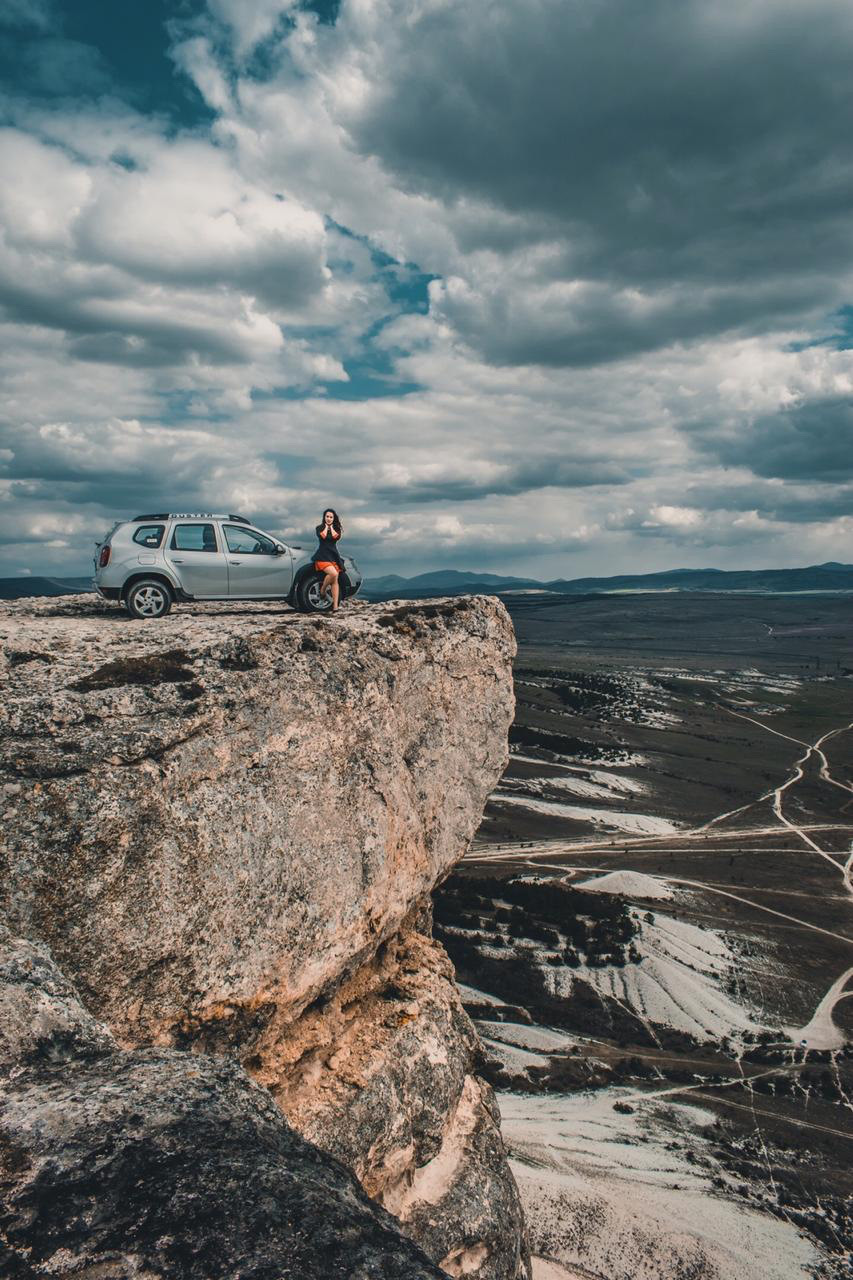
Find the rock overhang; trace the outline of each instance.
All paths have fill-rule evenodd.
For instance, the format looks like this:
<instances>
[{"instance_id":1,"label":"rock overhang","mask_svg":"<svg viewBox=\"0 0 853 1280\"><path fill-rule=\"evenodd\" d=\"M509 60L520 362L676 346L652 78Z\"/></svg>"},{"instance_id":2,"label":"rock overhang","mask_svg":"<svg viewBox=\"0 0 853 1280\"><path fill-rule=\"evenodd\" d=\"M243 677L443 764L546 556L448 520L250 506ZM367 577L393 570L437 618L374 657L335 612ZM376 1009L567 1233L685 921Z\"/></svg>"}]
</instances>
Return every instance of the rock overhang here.
<instances>
[{"instance_id":1,"label":"rock overhang","mask_svg":"<svg viewBox=\"0 0 853 1280\"><path fill-rule=\"evenodd\" d=\"M92 1007L126 1042L170 1042L179 1023L208 1016L222 1023L239 1051L247 1048L271 1011L295 1015L373 952L462 855L479 821L484 801L505 764L507 731L512 715L512 628L502 604L490 597L353 606L333 619L300 615L278 604L198 605L158 622L136 621L90 596L6 604L0 612L4 692L0 771L5 803L3 910L14 930L47 943Z\"/></svg>"}]
</instances>

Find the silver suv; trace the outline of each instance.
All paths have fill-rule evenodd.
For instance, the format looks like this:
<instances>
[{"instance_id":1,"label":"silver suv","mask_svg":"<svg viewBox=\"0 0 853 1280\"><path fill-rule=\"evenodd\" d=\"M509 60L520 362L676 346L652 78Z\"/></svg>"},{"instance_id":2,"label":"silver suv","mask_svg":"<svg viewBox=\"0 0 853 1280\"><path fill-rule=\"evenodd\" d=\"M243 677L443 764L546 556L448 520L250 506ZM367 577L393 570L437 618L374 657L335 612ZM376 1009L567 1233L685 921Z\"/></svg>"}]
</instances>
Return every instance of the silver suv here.
<instances>
[{"instance_id":1,"label":"silver suv","mask_svg":"<svg viewBox=\"0 0 853 1280\"><path fill-rule=\"evenodd\" d=\"M323 575L314 570L312 558L299 546L289 546L252 525L244 516L203 513L169 513L139 516L116 524L103 541L96 544L94 585L103 598L122 602L137 619L165 617L174 603L201 600L283 600L305 612L324 612L332 602L320 593ZM341 599L354 595L362 584L361 574L352 558L343 557L345 572L341 580Z\"/></svg>"}]
</instances>

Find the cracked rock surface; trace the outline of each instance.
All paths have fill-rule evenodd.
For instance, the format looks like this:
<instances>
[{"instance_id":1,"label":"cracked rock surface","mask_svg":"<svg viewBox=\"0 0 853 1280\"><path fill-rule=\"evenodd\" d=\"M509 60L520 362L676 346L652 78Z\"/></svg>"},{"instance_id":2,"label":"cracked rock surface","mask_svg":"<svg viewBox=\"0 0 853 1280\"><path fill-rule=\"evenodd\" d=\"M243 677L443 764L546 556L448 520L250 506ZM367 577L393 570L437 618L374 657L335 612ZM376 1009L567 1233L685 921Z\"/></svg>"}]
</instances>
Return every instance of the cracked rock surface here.
<instances>
[{"instance_id":1,"label":"cracked rock surface","mask_svg":"<svg viewBox=\"0 0 853 1280\"><path fill-rule=\"evenodd\" d=\"M4 811L0 913L17 935L45 943L93 1017L107 1024L121 1047L161 1052L159 1071L217 1054L242 1064L270 1093L295 1128L345 1164L448 1275L513 1280L528 1274L521 1209L504 1153L492 1092L476 1075L477 1037L459 1004L446 956L429 935L428 893L464 853L504 763L512 710L512 630L503 606L489 597L346 608L336 619L303 617L279 605L207 605L177 610L163 621L137 621L90 596L6 603L0 610L3 695L0 725L0 797Z\"/></svg>"}]
</instances>

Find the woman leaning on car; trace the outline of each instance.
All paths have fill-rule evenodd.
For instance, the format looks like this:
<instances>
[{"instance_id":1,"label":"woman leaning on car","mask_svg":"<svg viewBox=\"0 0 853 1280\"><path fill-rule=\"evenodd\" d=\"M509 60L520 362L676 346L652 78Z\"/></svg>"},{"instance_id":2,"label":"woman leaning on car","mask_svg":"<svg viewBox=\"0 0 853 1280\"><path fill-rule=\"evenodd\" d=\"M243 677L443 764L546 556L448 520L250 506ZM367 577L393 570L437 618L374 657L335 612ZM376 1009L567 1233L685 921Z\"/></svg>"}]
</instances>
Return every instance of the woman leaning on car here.
<instances>
[{"instance_id":1,"label":"woman leaning on car","mask_svg":"<svg viewBox=\"0 0 853 1280\"><path fill-rule=\"evenodd\" d=\"M331 595L333 613L338 610L340 593L339 575L344 570L343 562L337 548L337 544L342 534L342 526L339 518L334 509L329 508L324 511L321 523L317 525L315 531L318 537L318 546L314 556L314 568L325 575L321 587L321 593L327 596Z\"/></svg>"}]
</instances>

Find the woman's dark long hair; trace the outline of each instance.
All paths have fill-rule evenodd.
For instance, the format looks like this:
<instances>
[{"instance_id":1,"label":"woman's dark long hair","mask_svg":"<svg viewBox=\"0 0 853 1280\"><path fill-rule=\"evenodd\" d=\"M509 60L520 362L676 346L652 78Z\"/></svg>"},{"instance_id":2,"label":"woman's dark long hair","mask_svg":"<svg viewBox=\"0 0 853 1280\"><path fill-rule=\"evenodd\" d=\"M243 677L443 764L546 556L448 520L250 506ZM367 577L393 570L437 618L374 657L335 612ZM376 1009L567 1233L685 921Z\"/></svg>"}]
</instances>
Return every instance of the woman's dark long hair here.
<instances>
[{"instance_id":1,"label":"woman's dark long hair","mask_svg":"<svg viewBox=\"0 0 853 1280\"><path fill-rule=\"evenodd\" d=\"M325 516L327 512L331 512L333 516L333 521L332 526L335 532L342 535L342 525L339 517L336 511L330 507L324 508L322 519L320 523L314 531L319 535L325 524Z\"/></svg>"}]
</instances>

